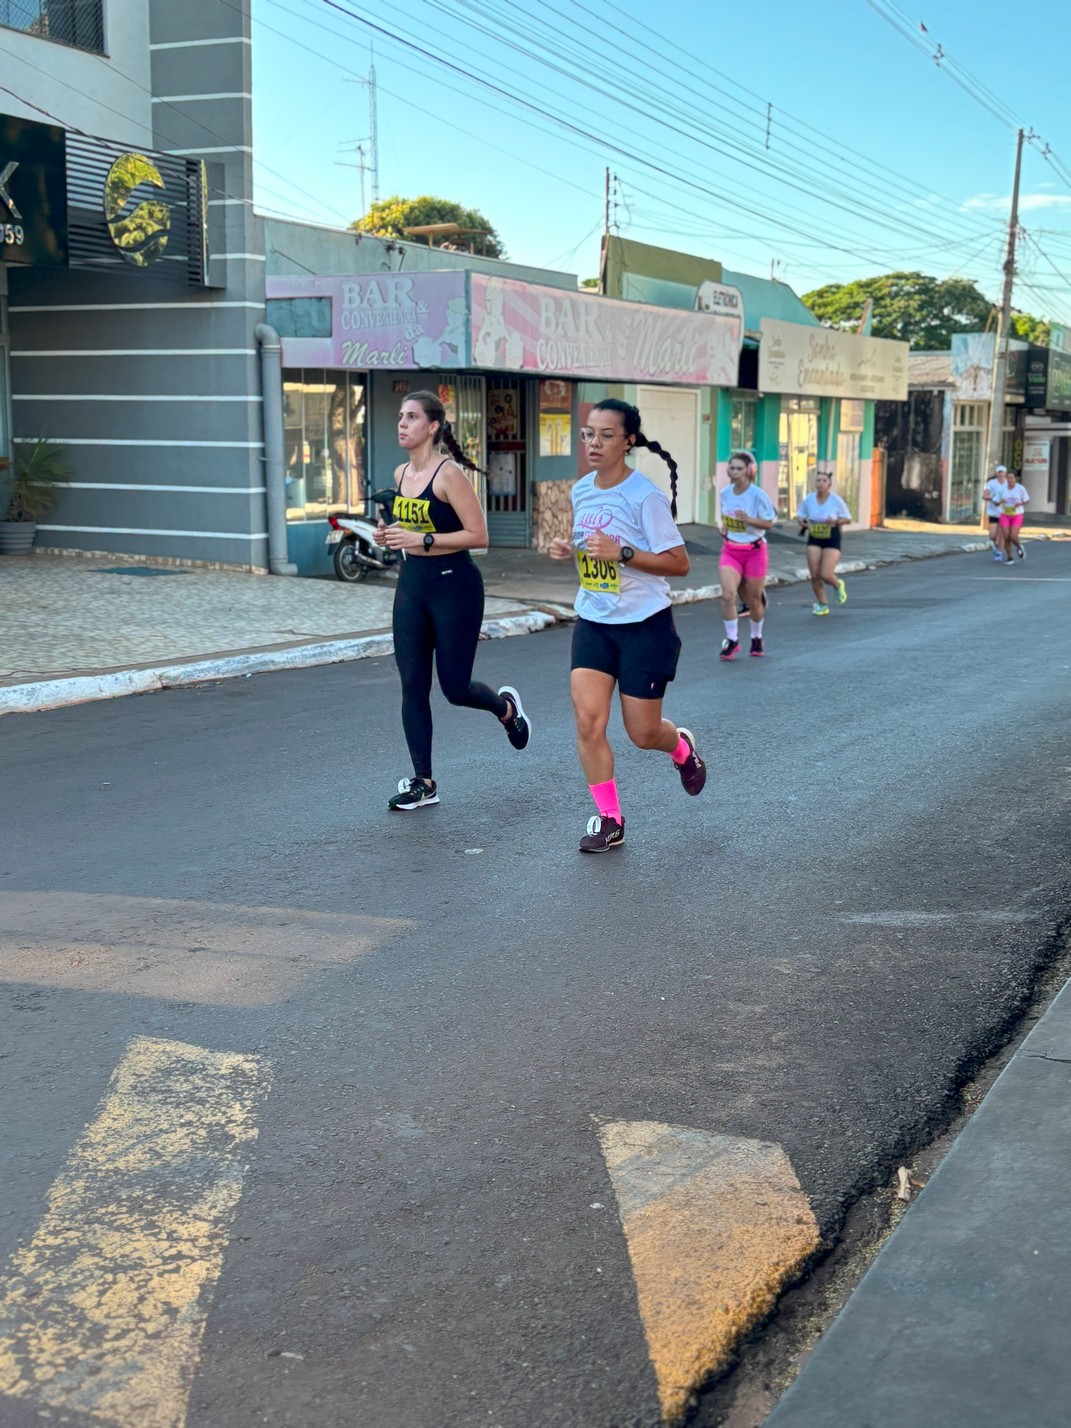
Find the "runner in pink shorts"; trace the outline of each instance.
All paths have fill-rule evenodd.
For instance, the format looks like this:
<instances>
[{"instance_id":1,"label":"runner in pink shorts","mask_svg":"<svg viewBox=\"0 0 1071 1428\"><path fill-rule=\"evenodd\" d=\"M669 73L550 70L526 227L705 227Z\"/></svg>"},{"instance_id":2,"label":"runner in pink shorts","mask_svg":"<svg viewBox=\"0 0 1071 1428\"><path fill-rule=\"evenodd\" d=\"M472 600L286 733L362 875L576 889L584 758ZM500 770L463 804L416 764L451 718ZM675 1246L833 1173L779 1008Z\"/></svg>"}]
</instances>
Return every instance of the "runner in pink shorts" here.
<instances>
[{"instance_id":1,"label":"runner in pink shorts","mask_svg":"<svg viewBox=\"0 0 1071 1428\"><path fill-rule=\"evenodd\" d=\"M719 559L719 579L721 587L721 609L725 632L719 659L726 661L734 659L739 649L737 594L746 602L750 622L750 655L763 656L764 584L768 566L768 553L765 534L776 523L776 509L762 488L753 483L758 470L754 456L749 450L733 453L728 465L729 484L720 491L721 533L725 540Z\"/></svg>"},{"instance_id":2,"label":"runner in pink shorts","mask_svg":"<svg viewBox=\"0 0 1071 1428\"><path fill-rule=\"evenodd\" d=\"M1029 493L1019 481L1016 473L1010 471L1007 475L1007 483L1000 496L1000 509L999 524L1006 563L1013 564L1012 547L1019 560L1025 559L1025 552L1020 539L1020 533L1024 519L1025 507L1030 499Z\"/></svg>"}]
</instances>

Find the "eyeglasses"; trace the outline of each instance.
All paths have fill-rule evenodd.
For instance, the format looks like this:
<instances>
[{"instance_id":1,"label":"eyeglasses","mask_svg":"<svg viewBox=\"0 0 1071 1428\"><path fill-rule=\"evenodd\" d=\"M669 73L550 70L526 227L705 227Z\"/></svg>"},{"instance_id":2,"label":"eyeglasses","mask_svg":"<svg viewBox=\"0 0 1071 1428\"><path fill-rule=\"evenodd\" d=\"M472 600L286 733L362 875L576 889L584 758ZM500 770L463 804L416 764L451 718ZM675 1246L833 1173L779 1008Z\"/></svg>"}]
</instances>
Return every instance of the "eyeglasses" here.
<instances>
[{"instance_id":1,"label":"eyeglasses","mask_svg":"<svg viewBox=\"0 0 1071 1428\"><path fill-rule=\"evenodd\" d=\"M597 432L593 429L589 427L584 427L580 429L580 436L581 440L589 444L597 438L605 442L621 439L625 439L624 433L607 430L601 432Z\"/></svg>"}]
</instances>

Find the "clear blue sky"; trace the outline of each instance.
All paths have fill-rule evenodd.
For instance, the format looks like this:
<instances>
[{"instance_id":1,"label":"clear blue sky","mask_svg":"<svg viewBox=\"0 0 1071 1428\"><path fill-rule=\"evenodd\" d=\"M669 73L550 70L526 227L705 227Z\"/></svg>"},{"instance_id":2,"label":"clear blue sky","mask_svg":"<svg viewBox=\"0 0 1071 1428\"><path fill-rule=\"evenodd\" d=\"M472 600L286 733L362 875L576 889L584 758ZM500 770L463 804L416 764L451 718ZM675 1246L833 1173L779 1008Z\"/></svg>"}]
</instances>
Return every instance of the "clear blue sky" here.
<instances>
[{"instance_id":1,"label":"clear blue sky","mask_svg":"<svg viewBox=\"0 0 1071 1428\"><path fill-rule=\"evenodd\" d=\"M353 19L320 0L254 0L256 197L262 207L330 224L346 223L360 212L360 178L343 146L369 136L367 90L352 80L368 73L373 40L379 90L380 194L432 194L477 207L495 224L513 260L592 275L597 271L606 165L617 175L615 218L625 236L705 255L761 276L775 272L798 290L902 268L971 277L991 297L999 292L1015 146L1013 121L989 112L952 77L981 86L1048 143L1063 171L1028 146L1024 158L1022 223L1034 239L1021 245L1017 307L1071 324L1071 127L1064 76L1071 43L1069 0L1036 0L1027 9L994 0L827 0L805 7L796 0L681 0L661 6L637 0L340 0ZM495 94L444 67L445 59L505 91ZM917 48L876 12L875 6L898 18L924 49ZM565 120L592 135L570 133L554 121ZM428 59L406 48L407 42L442 58ZM932 61L939 43L952 67ZM546 113L522 108L513 95Z\"/></svg>"}]
</instances>

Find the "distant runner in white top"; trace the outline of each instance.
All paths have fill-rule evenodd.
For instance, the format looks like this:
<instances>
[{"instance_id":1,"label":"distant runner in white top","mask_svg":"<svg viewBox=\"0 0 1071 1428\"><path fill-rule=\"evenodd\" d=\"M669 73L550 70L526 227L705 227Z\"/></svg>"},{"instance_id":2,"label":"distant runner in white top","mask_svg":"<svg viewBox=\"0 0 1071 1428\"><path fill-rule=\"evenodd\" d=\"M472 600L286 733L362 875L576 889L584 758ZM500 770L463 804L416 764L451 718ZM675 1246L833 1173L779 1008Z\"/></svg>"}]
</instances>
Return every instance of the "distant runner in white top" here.
<instances>
[{"instance_id":1,"label":"distant runner in white top","mask_svg":"<svg viewBox=\"0 0 1071 1428\"><path fill-rule=\"evenodd\" d=\"M1003 465L998 465L993 476L987 483L984 491L986 504L986 515L988 522L988 532L993 559L999 561L1003 559L1003 543L999 520L1001 513L1002 498L1008 484L1007 468Z\"/></svg>"},{"instance_id":2,"label":"distant runner in white top","mask_svg":"<svg viewBox=\"0 0 1071 1428\"><path fill-rule=\"evenodd\" d=\"M1013 564L1012 550L1020 561L1026 558L1020 538L1026 507L1030 500L1029 492L1018 480L1017 472L1011 471L1007 475L1007 483L1001 498L1001 513L998 519L1005 559L1008 564Z\"/></svg>"},{"instance_id":3,"label":"distant runner in white top","mask_svg":"<svg viewBox=\"0 0 1071 1428\"><path fill-rule=\"evenodd\" d=\"M829 616L825 590L827 585L835 591L838 602L843 605L847 599L846 583L836 575L841 553L841 527L851 522L851 513L844 500L832 492L833 476L827 472L816 472L815 491L807 495L797 508L797 518L801 526L801 534L807 533L806 557L815 599L811 612L816 616Z\"/></svg>"},{"instance_id":4,"label":"distant runner in white top","mask_svg":"<svg viewBox=\"0 0 1071 1428\"><path fill-rule=\"evenodd\" d=\"M669 753L686 793L697 796L706 782L706 766L697 753L693 733L662 717L662 703L668 683L674 680L680 649L672 614L667 577L688 574L689 561L684 542L675 524L677 467L672 455L642 433L639 410L626 402L608 398L595 407L580 434L593 470L579 480L572 491L573 523L571 538L553 540L549 552L554 560L576 560L581 586L574 606L579 617L573 629L570 682L581 764L597 809L579 846L582 853L606 852L624 843L624 826L607 732L613 693L617 685L625 730L636 747ZM635 446L647 447L669 465L673 503L645 476L628 465L626 459Z\"/></svg>"},{"instance_id":5,"label":"distant runner in white top","mask_svg":"<svg viewBox=\"0 0 1071 1428\"><path fill-rule=\"evenodd\" d=\"M738 451L732 455L728 464L730 483L720 491L721 532L724 542L719 558L720 603L725 632L719 656L724 661L735 659L739 649L737 598L739 594L746 603L750 620L750 655L757 657L764 655L763 631L765 602L764 587L768 564L766 533L776 523L777 513L773 504L761 487L753 484L758 470L755 456L749 451Z\"/></svg>"}]
</instances>

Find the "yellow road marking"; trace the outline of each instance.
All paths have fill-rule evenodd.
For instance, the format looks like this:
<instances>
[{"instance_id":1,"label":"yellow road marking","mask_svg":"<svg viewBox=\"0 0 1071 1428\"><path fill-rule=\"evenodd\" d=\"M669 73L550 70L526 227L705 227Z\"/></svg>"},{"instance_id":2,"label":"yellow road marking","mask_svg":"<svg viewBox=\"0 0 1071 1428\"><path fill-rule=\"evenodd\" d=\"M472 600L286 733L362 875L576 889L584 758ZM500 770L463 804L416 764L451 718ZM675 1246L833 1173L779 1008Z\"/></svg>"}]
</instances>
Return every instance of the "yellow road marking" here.
<instances>
[{"instance_id":1,"label":"yellow road marking","mask_svg":"<svg viewBox=\"0 0 1071 1428\"><path fill-rule=\"evenodd\" d=\"M782 1288L819 1245L818 1226L785 1153L777 1145L650 1122L614 1122L599 1125L600 1141L616 1195L637 1288L639 1308L656 1377L664 1421L680 1420L700 1384L728 1361L743 1333L771 1310Z\"/></svg>"},{"instance_id":2,"label":"yellow road marking","mask_svg":"<svg viewBox=\"0 0 1071 1428\"><path fill-rule=\"evenodd\" d=\"M88 1125L50 1191L46 1213L29 1246L16 1252L0 1285L0 1393L41 1406L81 1412L119 1428L182 1428L212 1287L217 1280L246 1172L245 1157L257 1135L256 1113L270 1083L267 1067L259 1057L215 1052L177 1042L136 1037L117 1068L95 1118Z\"/></svg>"}]
</instances>

